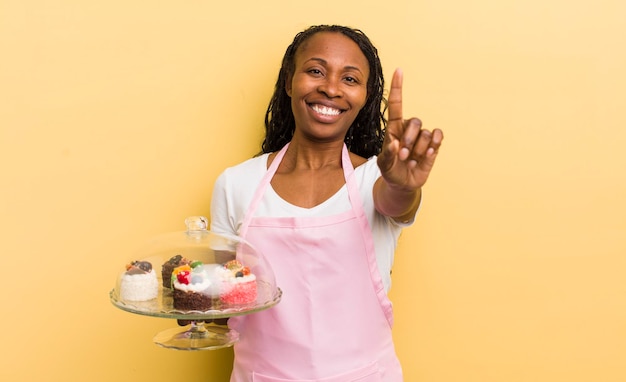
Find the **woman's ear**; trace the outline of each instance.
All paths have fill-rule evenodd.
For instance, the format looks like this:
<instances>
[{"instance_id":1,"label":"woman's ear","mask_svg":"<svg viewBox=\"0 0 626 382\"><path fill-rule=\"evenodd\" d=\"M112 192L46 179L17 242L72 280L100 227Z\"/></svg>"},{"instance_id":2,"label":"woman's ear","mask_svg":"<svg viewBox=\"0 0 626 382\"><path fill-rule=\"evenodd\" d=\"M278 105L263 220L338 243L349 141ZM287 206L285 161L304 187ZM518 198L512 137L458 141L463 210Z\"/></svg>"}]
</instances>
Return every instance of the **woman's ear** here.
<instances>
[{"instance_id":1,"label":"woman's ear","mask_svg":"<svg viewBox=\"0 0 626 382\"><path fill-rule=\"evenodd\" d=\"M291 97L292 87L292 75L290 74L289 74L286 76L285 87L286 94L290 97Z\"/></svg>"}]
</instances>

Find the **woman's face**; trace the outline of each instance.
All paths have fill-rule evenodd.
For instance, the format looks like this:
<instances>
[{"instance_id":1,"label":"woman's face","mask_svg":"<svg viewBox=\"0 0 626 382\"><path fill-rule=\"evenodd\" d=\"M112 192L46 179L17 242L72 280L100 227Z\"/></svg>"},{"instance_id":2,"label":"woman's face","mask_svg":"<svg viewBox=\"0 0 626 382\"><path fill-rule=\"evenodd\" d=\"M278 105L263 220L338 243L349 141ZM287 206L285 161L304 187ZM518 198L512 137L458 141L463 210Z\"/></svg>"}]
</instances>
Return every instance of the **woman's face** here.
<instances>
[{"instance_id":1,"label":"woman's face","mask_svg":"<svg viewBox=\"0 0 626 382\"><path fill-rule=\"evenodd\" d=\"M366 102L369 65L365 56L355 42L343 34L335 32L320 32L313 35L300 46L296 52L294 73L286 85L287 94L291 97L291 105L295 120L295 134L317 142L343 141L349 128Z\"/></svg>"}]
</instances>

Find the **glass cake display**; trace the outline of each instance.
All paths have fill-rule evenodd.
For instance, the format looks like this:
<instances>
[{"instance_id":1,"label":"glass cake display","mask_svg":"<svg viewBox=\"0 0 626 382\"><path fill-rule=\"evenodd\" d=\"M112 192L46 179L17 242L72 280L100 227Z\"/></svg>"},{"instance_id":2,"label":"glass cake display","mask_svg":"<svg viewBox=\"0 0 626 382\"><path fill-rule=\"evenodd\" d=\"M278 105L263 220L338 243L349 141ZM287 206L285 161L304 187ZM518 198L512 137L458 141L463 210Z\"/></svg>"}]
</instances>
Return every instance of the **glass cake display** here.
<instances>
[{"instance_id":1,"label":"glass cake display","mask_svg":"<svg viewBox=\"0 0 626 382\"><path fill-rule=\"evenodd\" d=\"M231 346L238 338L238 333L222 325L215 325L212 321L239 315L250 314L272 307L280 301L282 292L276 285L271 266L253 246L241 238L214 233L208 230L208 219L201 215L185 219L187 230L158 236L151 240L125 264L121 264L115 287L110 293L111 302L120 309L136 314L180 320L190 323L164 331L156 335L153 340L159 346L181 350L208 350Z\"/></svg>"}]
</instances>

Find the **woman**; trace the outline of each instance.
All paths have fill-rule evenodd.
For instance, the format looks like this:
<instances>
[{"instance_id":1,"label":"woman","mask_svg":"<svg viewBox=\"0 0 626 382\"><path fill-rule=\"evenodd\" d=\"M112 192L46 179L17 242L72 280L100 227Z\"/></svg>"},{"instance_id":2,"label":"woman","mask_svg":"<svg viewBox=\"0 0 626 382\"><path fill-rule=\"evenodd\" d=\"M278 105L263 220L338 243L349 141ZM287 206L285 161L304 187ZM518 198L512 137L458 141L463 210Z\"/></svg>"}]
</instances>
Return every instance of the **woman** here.
<instances>
[{"instance_id":1,"label":"woman","mask_svg":"<svg viewBox=\"0 0 626 382\"><path fill-rule=\"evenodd\" d=\"M313 26L298 34L286 51L275 90L266 115L266 134L261 155L224 171L215 184L211 212L211 231L241 235L260 250L271 263L283 295L280 303L271 309L229 320L229 325L240 333L240 341L234 346L235 356L231 381L323 381L328 382L371 381L402 382L402 372L392 342L392 309L387 294L390 284L390 271L398 236L402 228L412 223L421 201L421 190L434 164L443 136L440 130L423 130L418 119L402 119L402 71L395 71L388 101L388 123L382 115L384 77L376 49L361 31L341 26Z\"/></svg>"}]
</instances>

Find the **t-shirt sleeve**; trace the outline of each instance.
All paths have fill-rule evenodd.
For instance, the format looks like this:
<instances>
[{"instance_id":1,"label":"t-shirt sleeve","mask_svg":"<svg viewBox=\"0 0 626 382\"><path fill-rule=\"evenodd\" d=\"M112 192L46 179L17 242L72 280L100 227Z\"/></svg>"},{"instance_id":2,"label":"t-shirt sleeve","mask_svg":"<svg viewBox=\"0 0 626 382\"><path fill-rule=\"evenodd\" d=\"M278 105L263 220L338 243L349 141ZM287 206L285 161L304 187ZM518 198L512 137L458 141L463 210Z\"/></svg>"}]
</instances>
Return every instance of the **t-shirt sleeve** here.
<instances>
[{"instance_id":1,"label":"t-shirt sleeve","mask_svg":"<svg viewBox=\"0 0 626 382\"><path fill-rule=\"evenodd\" d=\"M244 161L236 166L225 169L217 179L214 185L211 203L211 230L217 233L224 233L234 235L238 235L246 212L252 200L253 195L266 171L267 154Z\"/></svg>"},{"instance_id":2,"label":"t-shirt sleeve","mask_svg":"<svg viewBox=\"0 0 626 382\"><path fill-rule=\"evenodd\" d=\"M230 218L231 214L229 212L229 198L227 194L228 187L227 184L227 173L225 170L217 179L214 185L211 203L211 207L210 212L211 216L210 223L211 231L218 233L222 233L234 235L236 234L233 223Z\"/></svg>"}]
</instances>

